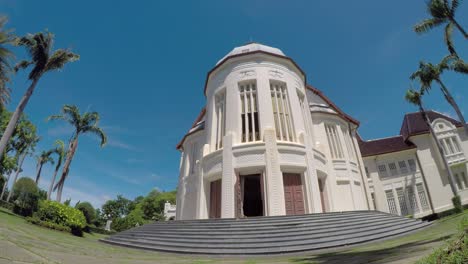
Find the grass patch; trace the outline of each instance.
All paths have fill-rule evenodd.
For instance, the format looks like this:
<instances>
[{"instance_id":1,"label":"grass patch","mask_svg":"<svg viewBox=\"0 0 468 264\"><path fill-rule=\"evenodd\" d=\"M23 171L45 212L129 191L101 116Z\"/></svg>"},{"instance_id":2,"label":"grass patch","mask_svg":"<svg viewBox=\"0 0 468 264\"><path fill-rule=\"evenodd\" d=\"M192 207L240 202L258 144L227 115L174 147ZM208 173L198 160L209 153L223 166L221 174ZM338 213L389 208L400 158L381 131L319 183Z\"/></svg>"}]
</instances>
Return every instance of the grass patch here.
<instances>
[{"instance_id":1,"label":"grass patch","mask_svg":"<svg viewBox=\"0 0 468 264\"><path fill-rule=\"evenodd\" d=\"M317 253L301 253L293 256L239 257L221 257L178 255L113 246L97 241L107 235L85 233L84 237L75 237L68 233L47 229L28 223L25 219L12 214L7 210L0 208L0 261L10 263L15 261L33 263L70 263L74 264L85 263L101 264L110 263L182 263L199 264L212 263L235 264L298 263L306 264L319 263L384 263L397 260L405 260L410 259L408 263L412 263L429 254L436 248L444 245L446 240L453 239L458 229L458 225L464 215L468 217L468 211L462 214L452 216L436 221L433 226L407 236L360 246L350 249L339 249L335 251L321 254Z\"/></svg>"}]
</instances>

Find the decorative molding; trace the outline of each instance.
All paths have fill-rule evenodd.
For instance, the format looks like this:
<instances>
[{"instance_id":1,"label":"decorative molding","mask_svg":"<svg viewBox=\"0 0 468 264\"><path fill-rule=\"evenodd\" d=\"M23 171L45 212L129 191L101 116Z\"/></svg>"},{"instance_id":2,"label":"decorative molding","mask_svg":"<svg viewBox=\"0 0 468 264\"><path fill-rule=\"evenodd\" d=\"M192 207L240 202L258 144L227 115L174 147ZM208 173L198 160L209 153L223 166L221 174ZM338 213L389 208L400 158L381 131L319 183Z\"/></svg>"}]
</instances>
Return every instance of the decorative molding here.
<instances>
[{"instance_id":1,"label":"decorative molding","mask_svg":"<svg viewBox=\"0 0 468 264\"><path fill-rule=\"evenodd\" d=\"M282 71L276 70L269 70L269 72L268 72L271 77L280 78L280 79L284 78L284 73Z\"/></svg>"},{"instance_id":2,"label":"decorative molding","mask_svg":"<svg viewBox=\"0 0 468 264\"><path fill-rule=\"evenodd\" d=\"M244 70L239 72L239 78L242 79L249 78L255 76L256 76L256 72L253 70Z\"/></svg>"}]
</instances>

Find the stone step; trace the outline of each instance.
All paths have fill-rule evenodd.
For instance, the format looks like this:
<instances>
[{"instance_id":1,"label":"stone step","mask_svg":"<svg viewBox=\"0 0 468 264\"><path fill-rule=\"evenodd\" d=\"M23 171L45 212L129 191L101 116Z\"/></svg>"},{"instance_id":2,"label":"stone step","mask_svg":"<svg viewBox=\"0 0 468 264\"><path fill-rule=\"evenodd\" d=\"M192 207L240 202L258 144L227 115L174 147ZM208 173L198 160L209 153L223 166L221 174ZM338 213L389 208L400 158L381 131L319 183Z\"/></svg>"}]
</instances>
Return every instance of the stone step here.
<instances>
[{"instance_id":1,"label":"stone step","mask_svg":"<svg viewBox=\"0 0 468 264\"><path fill-rule=\"evenodd\" d=\"M224 243L220 247L220 243L211 246L194 244L190 245L185 245L177 243L160 243L113 239L114 240L106 240L105 242L139 248L170 252L181 253L204 254L229 255L275 254L314 250L335 247L344 246L376 240L398 235L425 227L427 224L418 223L403 227L395 227L392 229L386 229L379 233L363 232L353 235L336 237L320 240L303 240L297 243L283 243L281 242L273 244L260 244L255 247L249 244L249 247L242 247L242 243L232 247L227 247Z\"/></svg>"},{"instance_id":2,"label":"stone step","mask_svg":"<svg viewBox=\"0 0 468 264\"><path fill-rule=\"evenodd\" d=\"M255 217L249 218L235 219L231 218L227 219L215 219L193 220L187 220L169 221L157 222L151 223L160 226L189 226L193 225L200 226L217 226L242 224L242 225L262 223L263 222L269 223L290 222L297 220L314 219L320 218L321 219L332 219L341 218L345 216L350 217L355 216L372 215L379 214L384 215L388 215L382 212L374 211L352 211L350 212L341 212L318 214L310 214L291 216L277 216L273 217L269 216Z\"/></svg>"},{"instance_id":3,"label":"stone step","mask_svg":"<svg viewBox=\"0 0 468 264\"><path fill-rule=\"evenodd\" d=\"M188 226L180 225L166 225L150 224L137 228L136 231L145 232L151 230L201 230L207 231L210 230L223 229L228 228L231 230L243 229L242 230L250 228L255 230L270 229L275 229L283 227L294 226L305 224L337 223L341 223L349 221L358 221L376 219L383 218L387 219L390 217L383 215L357 215L355 216L344 218L324 219L304 219L296 220L289 222L284 222L278 223L274 222L270 223L266 222L257 224L253 223L248 224L224 225L210 226L206 225L200 226L192 225ZM131 232L130 230L127 231Z\"/></svg>"},{"instance_id":4,"label":"stone step","mask_svg":"<svg viewBox=\"0 0 468 264\"><path fill-rule=\"evenodd\" d=\"M313 214L298 216L261 217L257 219L230 219L157 222L125 231L101 240L106 243L137 248L179 253L230 255L243 254L267 254L297 252L356 244L403 234L426 227L430 223L374 211L355 211L339 213Z\"/></svg>"},{"instance_id":5,"label":"stone step","mask_svg":"<svg viewBox=\"0 0 468 264\"><path fill-rule=\"evenodd\" d=\"M345 229L336 228L323 230L319 232L312 230L296 232L296 231L285 232L280 235L276 234L262 234L262 236L249 235L249 236L242 234L235 236L226 235L222 237L205 236L189 237L180 234L179 236L171 237L155 235L140 235L132 234L116 236L116 237L124 239L143 239L147 241L163 241L172 242L191 243L206 244L222 242L223 243L261 243L272 242L289 241L305 239L319 238L342 235L351 234L358 232L376 230L388 227L392 227L404 221L399 222L379 223L368 224L351 228Z\"/></svg>"},{"instance_id":6,"label":"stone step","mask_svg":"<svg viewBox=\"0 0 468 264\"><path fill-rule=\"evenodd\" d=\"M255 230L240 230L236 232L232 232L230 229L207 232L200 232L192 229L190 232L184 231L163 231L163 230L155 232L152 231L142 232L120 233L116 236L126 236L130 235L137 236L155 236L160 237L167 235L189 237L199 237L204 235L210 237L221 237L228 236L232 237L265 236L270 236L275 235L279 236L304 232L315 232L319 233L342 229L343 230L352 229L364 225L382 224L389 223L405 223L406 220L399 218L395 219L381 219L374 221L370 221L363 223L349 223L339 224L313 225L304 225L300 227L277 229L270 230L267 232L262 232L260 233Z\"/></svg>"}]
</instances>

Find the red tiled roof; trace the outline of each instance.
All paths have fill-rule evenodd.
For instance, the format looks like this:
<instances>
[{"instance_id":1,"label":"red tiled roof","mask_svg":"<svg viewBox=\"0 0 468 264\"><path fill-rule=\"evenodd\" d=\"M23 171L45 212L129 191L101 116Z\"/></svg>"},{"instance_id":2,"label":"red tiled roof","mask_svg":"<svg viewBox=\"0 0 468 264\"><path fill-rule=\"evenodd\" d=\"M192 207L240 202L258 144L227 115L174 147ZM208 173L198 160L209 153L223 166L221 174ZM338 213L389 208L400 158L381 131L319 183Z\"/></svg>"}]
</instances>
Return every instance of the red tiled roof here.
<instances>
[{"instance_id":1,"label":"red tiled roof","mask_svg":"<svg viewBox=\"0 0 468 264\"><path fill-rule=\"evenodd\" d=\"M377 155L406 150L417 148L414 144L408 141L405 141L401 135L397 136L375 140L365 141L359 140L359 146L361 151L362 157L372 156Z\"/></svg>"},{"instance_id":2,"label":"red tiled roof","mask_svg":"<svg viewBox=\"0 0 468 264\"><path fill-rule=\"evenodd\" d=\"M406 141L410 137L416 135L422 134L429 133L429 128L422 116L420 112L416 112L412 113L409 113L405 115L400 131L400 133ZM446 120L450 122L457 127L461 127L462 123L458 121L443 114L430 110L426 112L428 117L431 122L437 118L441 118Z\"/></svg>"},{"instance_id":3,"label":"red tiled roof","mask_svg":"<svg viewBox=\"0 0 468 264\"><path fill-rule=\"evenodd\" d=\"M193 123L189 130L184 136L181 140L176 146L176 149L180 149L182 146L186 138L191 134L200 130L191 131L202 119L205 116L206 112L206 107L203 107L198 116Z\"/></svg>"},{"instance_id":4,"label":"red tiled roof","mask_svg":"<svg viewBox=\"0 0 468 264\"><path fill-rule=\"evenodd\" d=\"M405 115L401 126L400 135L388 138L367 141L363 141L359 136L358 140L362 156L364 157L406 150L417 147L407 139L412 136L429 133L429 128L425 122L420 112L415 112L413 113L409 113ZM461 122L442 114L431 110L426 112L431 122L439 117L446 120L458 127L462 126Z\"/></svg>"},{"instance_id":5,"label":"red tiled roof","mask_svg":"<svg viewBox=\"0 0 468 264\"><path fill-rule=\"evenodd\" d=\"M323 94L323 92L316 88L310 85L307 85L306 88L312 91L312 92L320 97L335 110L338 114L339 115L350 122L355 124L355 125L359 126L360 122L347 114L343 111L337 106L327 97Z\"/></svg>"}]
</instances>

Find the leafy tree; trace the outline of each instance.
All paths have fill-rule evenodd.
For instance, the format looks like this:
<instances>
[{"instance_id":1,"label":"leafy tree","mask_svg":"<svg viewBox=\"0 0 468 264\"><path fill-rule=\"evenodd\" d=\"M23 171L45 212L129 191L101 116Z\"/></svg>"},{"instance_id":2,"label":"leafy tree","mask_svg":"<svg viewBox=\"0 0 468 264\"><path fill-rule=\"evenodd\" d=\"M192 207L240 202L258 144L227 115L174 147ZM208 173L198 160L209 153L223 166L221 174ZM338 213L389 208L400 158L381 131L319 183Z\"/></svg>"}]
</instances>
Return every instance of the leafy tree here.
<instances>
[{"instance_id":1,"label":"leafy tree","mask_svg":"<svg viewBox=\"0 0 468 264\"><path fill-rule=\"evenodd\" d=\"M58 188L57 195L57 201L61 200L62 191L64 183L68 175L71 163L77 148L78 144L78 140L79 136L83 134L90 133L98 136L101 140L101 148L105 145L107 141L107 137L103 130L99 126L100 115L96 112L86 112L81 115L77 106L71 105L65 105L62 109L62 114L50 116L48 120L55 120L59 119L67 122L72 125L75 129L70 140L68 150L61 177L59 181L54 188L54 190Z\"/></svg>"},{"instance_id":2,"label":"leafy tree","mask_svg":"<svg viewBox=\"0 0 468 264\"><path fill-rule=\"evenodd\" d=\"M465 132L468 136L468 125L465 120L463 115L458 105L448 89L445 85L441 80L441 75L445 70L450 69L454 69L454 66L450 64L453 60L453 56L446 56L440 63L435 65L421 61L419 65L419 69L410 76L410 80L418 80L421 86L421 95L430 91L432 82L438 83L441 90L444 96L447 101L453 108L457 114L458 118L462 123L464 127Z\"/></svg>"},{"instance_id":3,"label":"leafy tree","mask_svg":"<svg viewBox=\"0 0 468 264\"><path fill-rule=\"evenodd\" d=\"M18 180L13 186L14 198L14 206L13 210L14 212L23 216L31 216L33 212L37 211L38 207L39 195L39 189L35 183L31 178L23 177Z\"/></svg>"},{"instance_id":4,"label":"leafy tree","mask_svg":"<svg viewBox=\"0 0 468 264\"><path fill-rule=\"evenodd\" d=\"M453 0L449 2L448 0L430 0L427 4L427 10L431 18L423 20L423 21L413 27L416 33L423 33L427 32L435 27L440 26L445 24L444 37L445 42L449 51L453 55L457 55L452 39L453 27L456 27L463 35L467 40L468 35L462 27L455 18L455 13L459 5L459 0Z\"/></svg>"},{"instance_id":5,"label":"leafy tree","mask_svg":"<svg viewBox=\"0 0 468 264\"><path fill-rule=\"evenodd\" d=\"M88 224L92 224L96 217L96 212L93 206L88 202L80 202L74 207L77 209L81 211L85 217Z\"/></svg>"},{"instance_id":6,"label":"leafy tree","mask_svg":"<svg viewBox=\"0 0 468 264\"><path fill-rule=\"evenodd\" d=\"M122 218L117 218L112 222L111 227L114 230L120 232L126 230L145 224L144 216L143 212L139 206L136 206L134 210L132 210L129 214Z\"/></svg>"},{"instance_id":7,"label":"leafy tree","mask_svg":"<svg viewBox=\"0 0 468 264\"><path fill-rule=\"evenodd\" d=\"M16 45L25 47L31 58L29 61L21 61L15 68L15 70L22 69L32 66L32 69L29 74L28 79L31 80L31 84L24 95L21 99L5 130L0 141L0 160L4 153L8 143L14 132L16 125L22 114L28 102L31 97L38 82L42 75L49 71L62 69L67 62L72 62L78 59L79 56L67 50L59 49L52 53L53 40L54 36L49 32L41 32L33 35L29 34L16 40Z\"/></svg>"},{"instance_id":8,"label":"leafy tree","mask_svg":"<svg viewBox=\"0 0 468 264\"><path fill-rule=\"evenodd\" d=\"M176 191L168 192L160 192L156 190L152 190L145 198L141 203L141 208L144 214L145 219L164 220L164 204L167 202L174 204L176 200Z\"/></svg>"},{"instance_id":9,"label":"leafy tree","mask_svg":"<svg viewBox=\"0 0 468 264\"><path fill-rule=\"evenodd\" d=\"M118 195L116 200L108 200L102 207L102 211L104 215L109 216L110 216L110 219L115 219L123 217L129 214L135 207L134 203L130 200L126 198L121 195Z\"/></svg>"},{"instance_id":10,"label":"leafy tree","mask_svg":"<svg viewBox=\"0 0 468 264\"><path fill-rule=\"evenodd\" d=\"M42 151L40 155L37 158L37 166L36 181L35 179L36 184L38 184L40 179L42 168L44 164L49 163L54 164L54 161L52 157L51 156L53 152L53 150L49 150L47 151Z\"/></svg>"},{"instance_id":11,"label":"leafy tree","mask_svg":"<svg viewBox=\"0 0 468 264\"><path fill-rule=\"evenodd\" d=\"M0 19L0 106L3 107L9 102L10 96L10 89L6 86L10 81L10 74L12 68L10 62L13 57L13 54L6 46L13 43L14 37L11 30L5 29L5 25L8 19L3 15Z\"/></svg>"},{"instance_id":12,"label":"leafy tree","mask_svg":"<svg viewBox=\"0 0 468 264\"><path fill-rule=\"evenodd\" d=\"M51 181L48 192L47 197L48 200L50 200L50 198L53 188L57 174L62 164L64 157L65 159L66 152L64 142L61 140L56 140L54 144L56 145L55 149L53 151L57 156L57 163L55 169L54 174Z\"/></svg>"},{"instance_id":13,"label":"leafy tree","mask_svg":"<svg viewBox=\"0 0 468 264\"><path fill-rule=\"evenodd\" d=\"M433 138L434 142L435 142L446 171L447 171L450 186L455 198L457 195L457 191L454 183L455 183L454 177L446 158L440 141L437 138L433 128L430 120L424 108L422 98L424 94L425 89L422 87L420 91L416 91L411 89L406 92L405 99L410 103L418 107L423 119L430 130L430 134Z\"/></svg>"},{"instance_id":14,"label":"leafy tree","mask_svg":"<svg viewBox=\"0 0 468 264\"><path fill-rule=\"evenodd\" d=\"M14 137L10 141L9 148L16 151L14 158L10 160L14 163L10 165L10 169L16 169L15 175L13 183L15 183L22 169L23 162L27 155L31 154L40 138L36 134L36 129L35 125L31 122L23 115L15 129ZM11 175L10 173L4 186L3 187L1 198L3 194L5 191ZM7 199L9 201L13 192L9 192ZM4 155L3 158L9 158L9 155Z\"/></svg>"},{"instance_id":15,"label":"leafy tree","mask_svg":"<svg viewBox=\"0 0 468 264\"><path fill-rule=\"evenodd\" d=\"M106 214L105 216L104 213L103 214L100 208L96 209L95 214L96 215L95 219L93 223L96 227L100 228L104 226L106 224L107 220Z\"/></svg>"}]
</instances>

